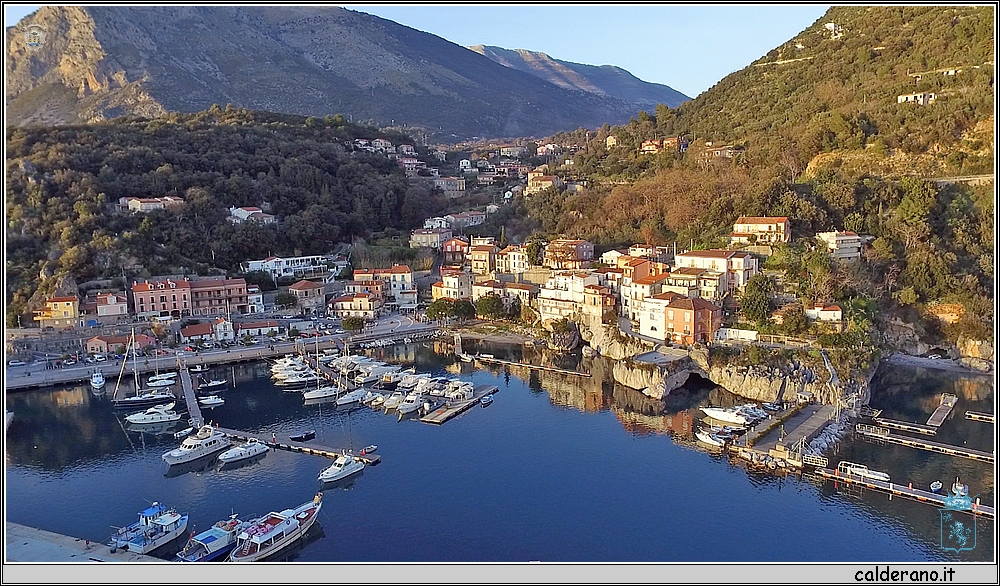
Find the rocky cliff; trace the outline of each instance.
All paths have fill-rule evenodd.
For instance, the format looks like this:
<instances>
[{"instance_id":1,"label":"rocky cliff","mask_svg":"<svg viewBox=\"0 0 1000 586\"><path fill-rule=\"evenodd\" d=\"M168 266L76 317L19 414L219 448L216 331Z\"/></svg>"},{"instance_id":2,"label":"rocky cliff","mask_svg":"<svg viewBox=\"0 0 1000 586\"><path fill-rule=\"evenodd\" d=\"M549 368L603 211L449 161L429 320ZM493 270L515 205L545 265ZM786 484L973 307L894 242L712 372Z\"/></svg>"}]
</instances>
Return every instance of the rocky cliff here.
<instances>
[{"instance_id":1,"label":"rocky cliff","mask_svg":"<svg viewBox=\"0 0 1000 586\"><path fill-rule=\"evenodd\" d=\"M957 347L959 355L958 362L964 366L983 372L993 372L995 361L994 344L990 341L980 340L976 340L964 337L960 337L957 343Z\"/></svg>"},{"instance_id":2,"label":"rocky cliff","mask_svg":"<svg viewBox=\"0 0 1000 586\"><path fill-rule=\"evenodd\" d=\"M417 126L448 137L543 135L579 127L624 122L635 112L633 104L611 96L565 89L530 74L507 67L444 39L367 14L336 7L138 6L44 6L7 31L7 124L90 122L130 113L149 116L169 111L191 112L207 110L213 103L276 112L318 116L342 114L387 125ZM29 47L25 35L30 25L43 27L45 38L40 47Z\"/></svg>"},{"instance_id":3,"label":"rocky cliff","mask_svg":"<svg viewBox=\"0 0 1000 586\"><path fill-rule=\"evenodd\" d=\"M580 323L580 332L583 340L601 355L614 360L619 360L636 355L654 348L654 344L642 341L632 337L623 335L616 324L584 323Z\"/></svg>"}]
</instances>

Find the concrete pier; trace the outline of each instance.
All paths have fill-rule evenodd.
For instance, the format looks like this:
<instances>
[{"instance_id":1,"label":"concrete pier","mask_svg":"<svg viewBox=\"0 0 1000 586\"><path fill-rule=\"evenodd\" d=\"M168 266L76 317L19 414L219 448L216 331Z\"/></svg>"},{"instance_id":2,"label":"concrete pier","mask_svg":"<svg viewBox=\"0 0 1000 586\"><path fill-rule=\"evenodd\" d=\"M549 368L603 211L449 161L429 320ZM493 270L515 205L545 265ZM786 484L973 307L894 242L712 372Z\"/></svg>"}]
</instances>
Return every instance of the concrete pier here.
<instances>
[{"instance_id":1,"label":"concrete pier","mask_svg":"<svg viewBox=\"0 0 1000 586\"><path fill-rule=\"evenodd\" d=\"M5 525L6 531L6 562L165 562L165 560L118 549L115 553L111 553L111 548L107 545L12 523L8 521Z\"/></svg>"}]
</instances>

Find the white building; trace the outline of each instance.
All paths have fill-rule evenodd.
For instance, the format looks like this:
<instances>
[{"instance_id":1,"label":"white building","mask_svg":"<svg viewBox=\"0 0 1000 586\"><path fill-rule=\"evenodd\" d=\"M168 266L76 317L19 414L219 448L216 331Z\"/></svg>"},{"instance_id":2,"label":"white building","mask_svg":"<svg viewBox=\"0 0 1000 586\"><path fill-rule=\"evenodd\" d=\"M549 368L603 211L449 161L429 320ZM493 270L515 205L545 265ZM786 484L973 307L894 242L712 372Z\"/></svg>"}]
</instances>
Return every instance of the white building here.
<instances>
[{"instance_id":1,"label":"white building","mask_svg":"<svg viewBox=\"0 0 1000 586\"><path fill-rule=\"evenodd\" d=\"M851 260L860 258L862 249L862 244L861 237L855 233L850 231L839 232L835 231L831 232L818 233L816 236L818 240L825 244L831 255L835 258L843 260Z\"/></svg>"},{"instance_id":2,"label":"white building","mask_svg":"<svg viewBox=\"0 0 1000 586\"><path fill-rule=\"evenodd\" d=\"M708 269L713 271L725 273L728 290L720 293L723 297L734 289L742 289L751 278L759 272L758 260L749 253L741 251L725 250L697 250L677 254L675 258L676 268L689 268Z\"/></svg>"},{"instance_id":3,"label":"white building","mask_svg":"<svg viewBox=\"0 0 1000 586\"><path fill-rule=\"evenodd\" d=\"M256 222L263 224L272 224L277 222L276 217L272 215L264 213L259 207L229 207L230 216L229 220L233 223L237 224L249 221Z\"/></svg>"},{"instance_id":4,"label":"white building","mask_svg":"<svg viewBox=\"0 0 1000 586\"><path fill-rule=\"evenodd\" d=\"M584 272L569 271L567 272L557 272L553 273L539 292L539 299L553 299L583 303L585 287L589 285L599 285L599 279L597 275Z\"/></svg>"},{"instance_id":5,"label":"white building","mask_svg":"<svg viewBox=\"0 0 1000 586\"><path fill-rule=\"evenodd\" d=\"M328 269L325 262L325 257L317 255L313 256L292 257L284 258L272 256L262 260L247 261L246 271L263 271L269 274L276 283L279 278L305 278L328 273Z\"/></svg>"},{"instance_id":6,"label":"white building","mask_svg":"<svg viewBox=\"0 0 1000 586\"><path fill-rule=\"evenodd\" d=\"M262 313L264 310L263 296L261 291L257 285L248 285L247 291L248 313L252 314L257 313Z\"/></svg>"}]
</instances>

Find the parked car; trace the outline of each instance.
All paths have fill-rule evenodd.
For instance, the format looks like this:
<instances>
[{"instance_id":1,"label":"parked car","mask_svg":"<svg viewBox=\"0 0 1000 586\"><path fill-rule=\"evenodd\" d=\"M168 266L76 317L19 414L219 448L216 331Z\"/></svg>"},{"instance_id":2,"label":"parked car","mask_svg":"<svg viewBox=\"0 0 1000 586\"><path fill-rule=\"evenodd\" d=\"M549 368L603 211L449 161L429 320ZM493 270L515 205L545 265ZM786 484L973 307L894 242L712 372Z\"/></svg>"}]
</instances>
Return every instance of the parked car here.
<instances>
[{"instance_id":1,"label":"parked car","mask_svg":"<svg viewBox=\"0 0 1000 586\"><path fill-rule=\"evenodd\" d=\"M63 361L63 365L66 366L72 366L76 364L76 361L73 359L70 359Z\"/></svg>"},{"instance_id":2,"label":"parked car","mask_svg":"<svg viewBox=\"0 0 1000 586\"><path fill-rule=\"evenodd\" d=\"M26 366L26 362L19 360L13 360L9 361L8 366L13 367L22 366Z\"/></svg>"},{"instance_id":3,"label":"parked car","mask_svg":"<svg viewBox=\"0 0 1000 586\"><path fill-rule=\"evenodd\" d=\"M105 355L101 354L97 354L94 359L98 362L104 362L108 359Z\"/></svg>"},{"instance_id":4,"label":"parked car","mask_svg":"<svg viewBox=\"0 0 1000 586\"><path fill-rule=\"evenodd\" d=\"M189 346L185 346L183 349L184 351L189 352L193 352L195 351L193 347Z\"/></svg>"},{"instance_id":5,"label":"parked car","mask_svg":"<svg viewBox=\"0 0 1000 586\"><path fill-rule=\"evenodd\" d=\"M943 357L939 354L932 354L928 356L928 358L933 360L940 359Z\"/></svg>"}]
</instances>

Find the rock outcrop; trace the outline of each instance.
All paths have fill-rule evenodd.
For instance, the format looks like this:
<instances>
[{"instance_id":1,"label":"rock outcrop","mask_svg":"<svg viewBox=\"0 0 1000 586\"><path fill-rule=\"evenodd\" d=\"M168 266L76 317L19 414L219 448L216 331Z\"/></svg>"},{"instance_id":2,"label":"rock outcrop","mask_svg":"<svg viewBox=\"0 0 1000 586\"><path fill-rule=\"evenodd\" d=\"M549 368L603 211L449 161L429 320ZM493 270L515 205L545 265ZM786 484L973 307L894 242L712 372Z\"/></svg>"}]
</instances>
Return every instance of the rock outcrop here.
<instances>
[{"instance_id":1,"label":"rock outcrop","mask_svg":"<svg viewBox=\"0 0 1000 586\"><path fill-rule=\"evenodd\" d=\"M653 349L654 345L623 334L621 332L616 324L585 324L581 325L581 337L595 350L601 355L614 360L621 360Z\"/></svg>"},{"instance_id":2,"label":"rock outcrop","mask_svg":"<svg viewBox=\"0 0 1000 586\"><path fill-rule=\"evenodd\" d=\"M992 342L984 340L976 340L964 337L960 337L957 344L959 355L958 362L964 366L982 372L992 372L994 368L995 358L995 350Z\"/></svg>"}]
</instances>

